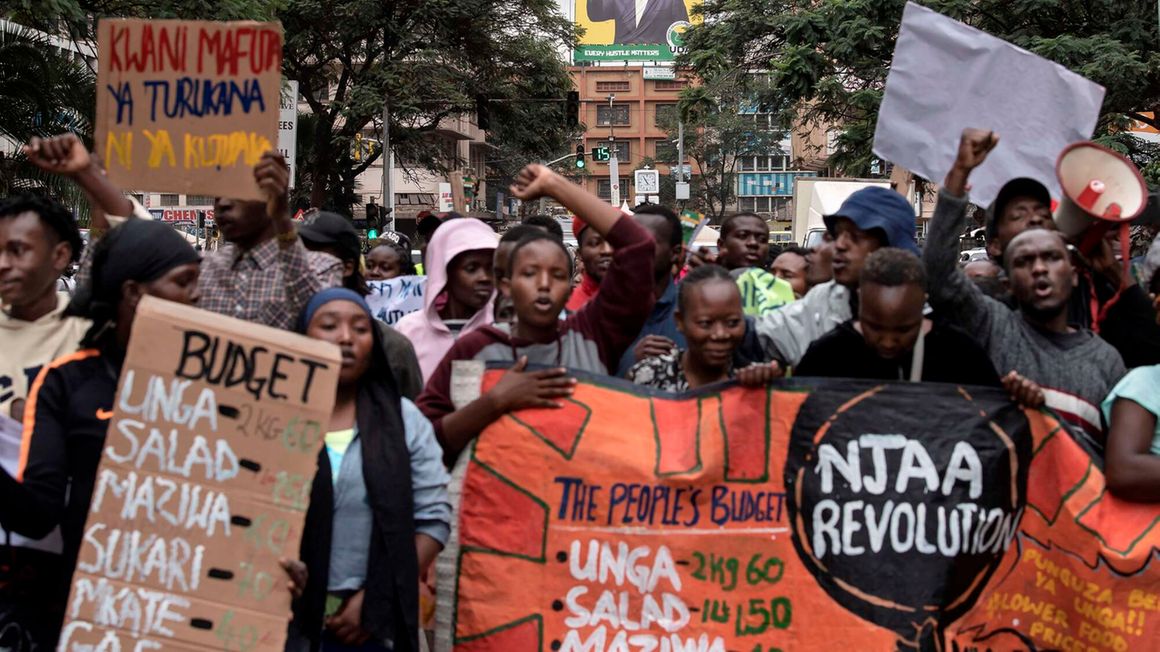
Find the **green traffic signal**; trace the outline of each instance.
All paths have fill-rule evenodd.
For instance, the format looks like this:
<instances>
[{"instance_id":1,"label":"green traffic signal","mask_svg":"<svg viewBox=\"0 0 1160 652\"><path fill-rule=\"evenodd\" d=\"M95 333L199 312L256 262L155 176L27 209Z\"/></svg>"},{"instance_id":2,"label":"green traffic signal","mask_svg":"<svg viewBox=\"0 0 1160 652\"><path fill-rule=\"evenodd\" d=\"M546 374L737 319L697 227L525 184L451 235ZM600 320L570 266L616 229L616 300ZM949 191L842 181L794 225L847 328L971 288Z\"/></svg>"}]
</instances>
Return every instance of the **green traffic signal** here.
<instances>
[{"instance_id":1,"label":"green traffic signal","mask_svg":"<svg viewBox=\"0 0 1160 652\"><path fill-rule=\"evenodd\" d=\"M375 229L370 229L367 233L367 238L372 240L378 238L378 231Z\"/></svg>"},{"instance_id":2,"label":"green traffic signal","mask_svg":"<svg viewBox=\"0 0 1160 652\"><path fill-rule=\"evenodd\" d=\"M575 163L577 169L582 169L586 167L586 163L584 159L578 158Z\"/></svg>"}]
</instances>

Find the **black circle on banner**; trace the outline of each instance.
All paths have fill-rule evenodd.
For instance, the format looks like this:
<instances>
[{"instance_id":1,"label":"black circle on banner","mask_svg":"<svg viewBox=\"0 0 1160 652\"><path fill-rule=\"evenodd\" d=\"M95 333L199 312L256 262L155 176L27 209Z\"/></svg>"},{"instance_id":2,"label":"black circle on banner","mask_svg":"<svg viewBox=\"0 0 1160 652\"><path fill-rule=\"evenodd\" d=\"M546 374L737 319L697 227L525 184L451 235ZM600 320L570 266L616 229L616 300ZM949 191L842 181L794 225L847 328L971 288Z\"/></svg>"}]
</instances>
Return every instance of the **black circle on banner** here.
<instances>
[{"instance_id":1,"label":"black circle on banner","mask_svg":"<svg viewBox=\"0 0 1160 652\"><path fill-rule=\"evenodd\" d=\"M999 390L932 384L835 381L812 393L799 410L793 427L784 476L793 542L799 558L831 597L855 615L896 632L909 649L941 649L941 630L971 608L1014 538L1025 502L1027 469L1031 455L1029 427L1024 413Z\"/></svg>"}]
</instances>

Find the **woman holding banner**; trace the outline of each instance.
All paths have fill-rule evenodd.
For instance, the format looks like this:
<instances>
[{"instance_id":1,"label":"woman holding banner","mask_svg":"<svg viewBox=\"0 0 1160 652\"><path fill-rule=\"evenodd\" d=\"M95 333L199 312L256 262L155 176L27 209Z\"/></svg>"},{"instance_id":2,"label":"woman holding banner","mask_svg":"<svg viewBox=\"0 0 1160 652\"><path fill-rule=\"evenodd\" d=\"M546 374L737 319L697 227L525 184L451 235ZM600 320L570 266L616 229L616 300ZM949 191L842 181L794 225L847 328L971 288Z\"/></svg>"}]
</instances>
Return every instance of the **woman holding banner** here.
<instances>
[{"instance_id":1,"label":"woman holding banner","mask_svg":"<svg viewBox=\"0 0 1160 652\"><path fill-rule=\"evenodd\" d=\"M57 565L39 564L34 581L5 583L2 598L8 611L0 621L6 637L11 636L13 624L23 631L22 638L48 650L54 648L63 620L71 578L77 559L117 388L119 375L138 302L147 295L185 304L194 304L198 297L199 257L190 244L166 223L132 219L113 230L97 244L93 255L90 284L79 289L66 313L89 319L93 323L81 343L81 350L62 357L43 367L30 389L25 415L20 463L14 476L0 470L0 525L7 531L40 540L59 527L64 544Z\"/></svg>"},{"instance_id":2,"label":"woman holding banner","mask_svg":"<svg viewBox=\"0 0 1160 652\"><path fill-rule=\"evenodd\" d=\"M322 291L309 302L300 322L300 332L341 347L342 364L336 401L312 488L300 555L309 572L304 595L295 605L293 645L287 649L359 650L407 652L418 650L419 574L429 566L449 536L451 512L446 490L449 478L441 462L442 453L429 422L410 401L402 398L385 360L381 335L365 300L352 290L337 288Z\"/></svg>"},{"instance_id":3,"label":"woman holding banner","mask_svg":"<svg viewBox=\"0 0 1160 652\"><path fill-rule=\"evenodd\" d=\"M763 385L784 374L776 362L765 364L751 364L737 353L747 332L741 292L732 275L723 267L716 265L704 265L694 269L680 283L675 318L678 330L686 337L687 348L642 360L630 369L627 378L636 384L668 392L682 392L735 378L743 385L752 386Z\"/></svg>"}]
</instances>

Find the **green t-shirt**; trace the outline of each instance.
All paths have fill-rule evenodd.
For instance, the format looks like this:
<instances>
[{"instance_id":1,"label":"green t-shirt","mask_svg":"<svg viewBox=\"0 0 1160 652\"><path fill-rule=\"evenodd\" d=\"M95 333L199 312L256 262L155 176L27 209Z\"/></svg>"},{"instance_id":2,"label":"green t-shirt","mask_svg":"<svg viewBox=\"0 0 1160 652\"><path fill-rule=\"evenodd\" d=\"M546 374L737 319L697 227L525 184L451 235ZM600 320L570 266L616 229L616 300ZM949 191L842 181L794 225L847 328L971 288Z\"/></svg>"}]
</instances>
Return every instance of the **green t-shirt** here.
<instances>
[{"instance_id":1,"label":"green t-shirt","mask_svg":"<svg viewBox=\"0 0 1160 652\"><path fill-rule=\"evenodd\" d=\"M1102 404L1102 410L1106 422L1110 424L1113 405L1117 399L1126 399L1135 402L1157 418L1151 449L1151 454L1160 455L1160 365L1152 365L1133 369L1119 381Z\"/></svg>"},{"instance_id":2,"label":"green t-shirt","mask_svg":"<svg viewBox=\"0 0 1160 652\"><path fill-rule=\"evenodd\" d=\"M795 297L792 287L788 282L760 268L748 268L744 270L734 270L733 274L736 279L742 298L743 311L746 316L757 317L795 301Z\"/></svg>"}]
</instances>

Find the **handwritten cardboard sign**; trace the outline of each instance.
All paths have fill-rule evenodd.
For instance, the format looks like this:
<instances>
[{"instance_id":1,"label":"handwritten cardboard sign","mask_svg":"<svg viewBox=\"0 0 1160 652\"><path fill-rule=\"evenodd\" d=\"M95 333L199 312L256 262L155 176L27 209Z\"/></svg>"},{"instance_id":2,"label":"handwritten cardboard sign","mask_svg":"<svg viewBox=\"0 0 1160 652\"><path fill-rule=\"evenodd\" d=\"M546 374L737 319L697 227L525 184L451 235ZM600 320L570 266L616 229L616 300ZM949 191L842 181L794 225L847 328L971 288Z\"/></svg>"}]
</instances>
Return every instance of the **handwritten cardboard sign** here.
<instances>
[{"instance_id":1,"label":"handwritten cardboard sign","mask_svg":"<svg viewBox=\"0 0 1160 652\"><path fill-rule=\"evenodd\" d=\"M369 294L366 298L375 318L390 325L394 325L407 314L423 309L427 276L402 276L387 280L368 282Z\"/></svg>"},{"instance_id":2,"label":"handwritten cardboard sign","mask_svg":"<svg viewBox=\"0 0 1160 652\"><path fill-rule=\"evenodd\" d=\"M561 410L522 410L492 424L457 469L462 497L450 544L442 557L437 644L460 652L658 650L767 652L771 650L1008 649L1147 650L1160 633L1160 567L1153 563L1160 537L1160 505L1128 505L1107 496L1097 462L1046 412L1022 412L999 391L941 385L788 379L763 389L719 387L682 395L664 394L605 379L584 378ZM485 391L499 379L493 369L483 377Z\"/></svg>"},{"instance_id":3,"label":"handwritten cardboard sign","mask_svg":"<svg viewBox=\"0 0 1160 652\"><path fill-rule=\"evenodd\" d=\"M276 147L278 132L283 32L279 23L117 19L102 19L98 26L99 62L94 150L101 155L112 181L125 188L250 199L262 198L251 171L263 153Z\"/></svg>"},{"instance_id":4,"label":"handwritten cardboard sign","mask_svg":"<svg viewBox=\"0 0 1160 652\"><path fill-rule=\"evenodd\" d=\"M283 650L290 601L280 557L296 558L319 449L333 403L340 362L335 346L270 328L147 297L139 305L97 477L61 636L61 649L142 650Z\"/></svg>"}]
</instances>

